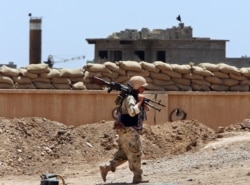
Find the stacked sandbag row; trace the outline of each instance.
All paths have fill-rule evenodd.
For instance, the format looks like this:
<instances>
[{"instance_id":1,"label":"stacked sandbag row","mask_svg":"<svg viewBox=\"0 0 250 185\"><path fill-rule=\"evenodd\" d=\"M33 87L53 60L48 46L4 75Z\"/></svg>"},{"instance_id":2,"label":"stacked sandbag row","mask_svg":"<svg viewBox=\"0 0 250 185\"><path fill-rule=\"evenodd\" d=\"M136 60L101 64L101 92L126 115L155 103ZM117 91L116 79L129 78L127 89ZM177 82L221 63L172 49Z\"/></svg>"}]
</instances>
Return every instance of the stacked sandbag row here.
<instances>
[{"instance_id":1,"label":"stacked sandbag row","mask_svg":"<svg viewBox=\"0 0 250 185\"><path fill-rule=\"evenodd\" d=\"M0 89L63 89L88 90L103 89L99 85L93 84L91 80L93 76L97 76L107 81L112 81L127 85L128 80L132 76L139 75L144 76L148 83L147 90L166 91L250 91L250 68L238 68L222 63L217 64L205 63L201 63L197 65L189 64L172 64L156 61L152 63L131 61L121 61L114 63L109 61L102 64L98 64L90 63L84 66L83 69L57 69L49 68L47 64L31 64L26 67L15 69L4 66L0 66Z\"/></svg>"},{"instance_id":2,"label":"stacked sandbag row","mask_svg":"<svg viewBox=\"0 0 250 185\"><path fill-rule=\"evenodd\" d=\"M71 69L73 70L65 69L55 69L49 68L47 64L31 64L26 67L18 69L11 68L4 65L0 67L0 88L3 89L80 89L82 90L86 88L83 82L83 78L84 74L82 69Z\"/></svg>"},{"instance_id":3,"label":"stacked sandbag row","mask_svg":"<svg viewBox=\"0 0 250 185\"><path fill-rule=\"evenodd\" d=\"M201 79L205 82L200 87L203 91L203 89L207 89L213 91L249 91L250 81L250 68L239 68L222 63L217 64L203 63L202 63L197 66L198 67L202 69L203 69L207 72L207 75L204 75L204 79ZM192 89L195 90L200 90L198 86L198 89Z\"/></svg>"},{"instance_id":4,"label":"stacked sandbag row","mask_svg":"<svg viewBox=\"0 0 250 185\"><path fill-rule=\"evenodd\" d=\"M84 68L84 82L88 90L89 89L100 89L100 86L91 83L91 79L94 75L100 77L107 81L113 81L124 84L126 85L128 80L131 76L138 75L144 76L148 83L147 90L168 91L249 91L250 81L250 68L239 68L222 63L217 64L205 63L201 63L195 66L191 63L182 65L165 63L160 61L156 61L152 63L131 61L122 61L114 63L109 61L102 64L87 64Z\"/></svg>"}]
</instances>

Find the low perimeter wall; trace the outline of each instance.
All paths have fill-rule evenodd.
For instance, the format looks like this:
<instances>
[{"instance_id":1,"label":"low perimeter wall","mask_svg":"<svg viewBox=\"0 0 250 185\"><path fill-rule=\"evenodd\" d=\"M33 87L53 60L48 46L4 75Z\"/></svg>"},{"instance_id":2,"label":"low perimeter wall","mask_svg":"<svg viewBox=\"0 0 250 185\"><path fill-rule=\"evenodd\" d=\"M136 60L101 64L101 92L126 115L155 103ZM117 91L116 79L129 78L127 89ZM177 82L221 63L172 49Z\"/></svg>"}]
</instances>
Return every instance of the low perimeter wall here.
<instances>
[{"instance_id":1,"label":"low perimeter wall","mask_svg":"<svg viewBox=\"0 0 250 185\"><path fill-rule=\"evenodd\" d=\"M99 122L103 120L112 120L112 111L115 107L114 101L118 93L119 92L114 92L108 93L103 90L97 90L85 91L77 90L73 91L69 90L12 90L2 89L0 92L0 117L12 118L19 117L43 117L69 125L77 125ZM148 91L144 94L149 98L153 100L161 100L161 103L166 105L166 107L162 107L160 112L153 109L148 113L147 124L157 124L167 122L172 111L177 108L180 108L187 113L186 119L191 119L200 121L210 127L215 129L219 126L229 126L227 125L238 123L246 119L250 118L250 92L174 92L152 91Z\"/></svg>"}]
</instances>

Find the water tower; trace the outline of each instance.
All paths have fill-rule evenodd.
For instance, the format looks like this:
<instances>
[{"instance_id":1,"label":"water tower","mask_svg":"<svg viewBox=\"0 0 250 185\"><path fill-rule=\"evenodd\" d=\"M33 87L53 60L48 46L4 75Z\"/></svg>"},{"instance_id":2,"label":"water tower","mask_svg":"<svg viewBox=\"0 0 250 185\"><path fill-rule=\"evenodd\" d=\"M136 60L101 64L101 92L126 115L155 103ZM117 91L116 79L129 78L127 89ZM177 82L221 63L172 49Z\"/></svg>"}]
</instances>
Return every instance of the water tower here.
<instances>
[{"instance_id":1,"label":"water tower","mask_svg":"<svg viewBox=\"0 0 250 185\"><path fill-rule=\"evenodd\" d=\"M42 39L42 19L40 18L34 17L33 18L31 14L29 14L30 20L29 45L29 64L37 64L41 63L41 57Z\"/></svg>"}]
</instances>

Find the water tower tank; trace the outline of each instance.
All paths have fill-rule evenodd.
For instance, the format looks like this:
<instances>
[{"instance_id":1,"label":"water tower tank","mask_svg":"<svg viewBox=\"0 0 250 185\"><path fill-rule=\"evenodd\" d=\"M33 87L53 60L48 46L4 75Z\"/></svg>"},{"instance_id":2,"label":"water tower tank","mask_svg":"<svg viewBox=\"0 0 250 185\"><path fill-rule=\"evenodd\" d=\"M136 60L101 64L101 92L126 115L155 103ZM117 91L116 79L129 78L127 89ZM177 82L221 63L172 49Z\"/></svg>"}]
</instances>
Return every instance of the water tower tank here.
<instances>
[{"instance_id":1,"label":"water tower tank","mask_svg":"<svg viewBox=\"0 0 250 185\"><path fill-rule=\"evenodd\" d=\"M29 63L32 64L37 64L41 63L41 50L42 42L41 44L42 34L42 28L41 30L42 19L40 18L30 17L30 26L29 43Z\"/></svg>"}]
</instances>

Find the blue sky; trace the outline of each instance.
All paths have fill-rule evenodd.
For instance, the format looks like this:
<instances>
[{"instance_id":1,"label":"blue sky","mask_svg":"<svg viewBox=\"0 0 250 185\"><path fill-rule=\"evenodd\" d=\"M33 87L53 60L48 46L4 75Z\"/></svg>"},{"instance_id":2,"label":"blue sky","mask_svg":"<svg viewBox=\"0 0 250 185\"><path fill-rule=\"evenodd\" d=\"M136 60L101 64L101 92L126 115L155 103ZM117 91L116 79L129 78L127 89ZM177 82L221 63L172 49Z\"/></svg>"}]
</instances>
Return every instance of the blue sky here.
<instances>
[{"instance_id":1,"label":"blue sky","mask_svg":"<svg viewBox=\"0 0 250 185\"><path fill-rule=\"evenodd\" d=\"M19 67L26 67L29 63L29 13L36 17L42 17L42 61L47 60L48 55L53 55L56 61L69 58L75 58L79 56L85 56L85 59L56 63L54 67L71 68L80 68L85 64L87 60L93 60L94 46L87 43L85 38L105 38L112 33L127 29L134 29L141 30L141 28L157 29L164 29L179 25L176 17L180 14L184 25L193 27L193 37L208 37L212 39L219 39L228 40L226 50L226 57L233 57L250 56L250 49L249 45L250 41L250 0L244 0L233 1L223 0L180 0L176 1L162 0L80 0L1 0L0 7L0 63L3 64L12 61Z\"/></svg>"}]
</instances>

